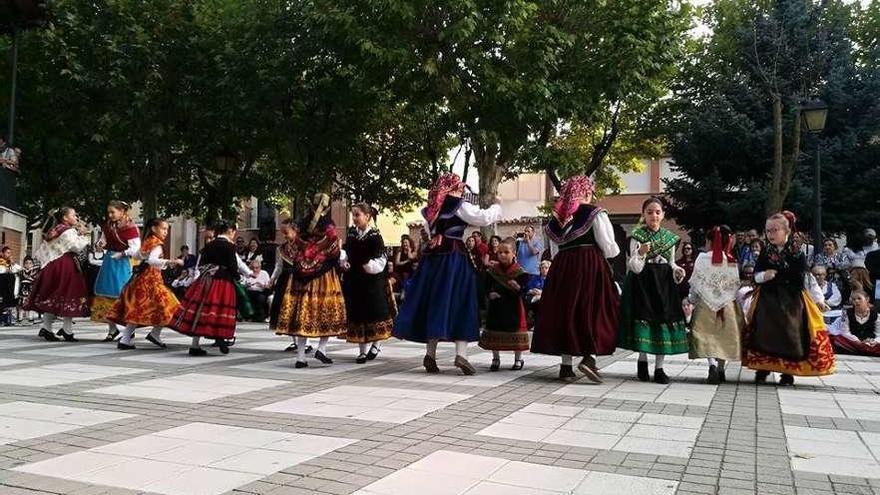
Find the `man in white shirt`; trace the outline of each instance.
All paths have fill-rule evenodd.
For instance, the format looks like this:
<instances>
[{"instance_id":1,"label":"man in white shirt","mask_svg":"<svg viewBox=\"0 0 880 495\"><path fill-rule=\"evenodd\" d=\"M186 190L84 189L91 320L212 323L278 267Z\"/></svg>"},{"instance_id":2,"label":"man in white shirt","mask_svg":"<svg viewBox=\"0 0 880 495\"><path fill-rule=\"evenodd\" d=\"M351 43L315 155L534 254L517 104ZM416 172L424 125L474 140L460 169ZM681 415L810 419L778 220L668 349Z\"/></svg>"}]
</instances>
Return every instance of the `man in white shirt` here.
<instances>
[{"instance_id":1,"label":"man in white shirt","mask_svg":"<svg viewBox=\"0 0 880 495\"><path fill-rule=\"evenodd\" d=\"M243 278L243 282L251 301L254 310L253 321L260 322L267 321L267 293L270 283L270 276L268 272L262 269L260 260L254 258L249 267L253 273L252 276Z\"/></svg>"}]
</instances>

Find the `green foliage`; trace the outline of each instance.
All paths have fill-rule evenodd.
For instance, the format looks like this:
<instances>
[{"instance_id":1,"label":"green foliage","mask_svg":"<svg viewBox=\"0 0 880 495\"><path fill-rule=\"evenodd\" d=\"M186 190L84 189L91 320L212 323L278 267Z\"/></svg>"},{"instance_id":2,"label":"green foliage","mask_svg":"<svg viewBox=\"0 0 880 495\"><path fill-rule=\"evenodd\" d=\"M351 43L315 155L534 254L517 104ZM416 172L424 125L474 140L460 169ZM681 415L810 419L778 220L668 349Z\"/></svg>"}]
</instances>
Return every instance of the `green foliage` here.
<instances>
[{"instance_id":1,"label":"green foliage","mask_svg":"<svg viewBox=\"0 0 880 495\"><path fill-rule=\"evenodd\" d=\"M880 223L880 206L871 188L863 186L878 178L878 143L874 136L880 135L880 67L864 55L869 44L857 40L870 40L870 9L877 9L877 1L863 11L858 2L830 1L817 4L795 0L779 0L756 3L738 0L719 0L707 12L706 23L714 29L712 36L692 46L693 52L683 60L672 98L664 103L665 134L669 136L671 153L680 178L668 182L667 188L675 203L672 213L680 224L694 229L724 222L740 229L763 224L773 168L773 139L772 94L781 94L784 104L785 153L791 153L796 106L801 98L818 96L830 106L825 131L819 136L802 133L799 155L785 158L793 163L791 187L783 204L799 213L802 229L811 225L813 212L812 185L816 148L821 148L823 188L823 226L827 232L853 231Z\"/></svg>"}]
</instances>

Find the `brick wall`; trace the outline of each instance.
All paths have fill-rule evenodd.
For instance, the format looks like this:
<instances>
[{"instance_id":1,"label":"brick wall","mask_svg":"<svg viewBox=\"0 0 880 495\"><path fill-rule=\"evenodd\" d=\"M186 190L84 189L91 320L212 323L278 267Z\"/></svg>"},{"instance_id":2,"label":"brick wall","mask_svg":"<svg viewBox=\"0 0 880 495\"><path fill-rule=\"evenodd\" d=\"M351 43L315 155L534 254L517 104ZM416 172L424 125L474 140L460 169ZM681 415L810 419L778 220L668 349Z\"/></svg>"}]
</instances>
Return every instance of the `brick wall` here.
<instances>
[{"instance_id":1,"label":"brick wall","mask_svg":"<svg viewBox=\"0 0 880 495\"><path fill-rule=\"evenodd\" d=\"M23 253L24 241L24 237L22 233L17 231L6 228L0 228L0 245L12 247L14 259L19 260L23 259L25 253Z\"/></svg>"}]
</instances>

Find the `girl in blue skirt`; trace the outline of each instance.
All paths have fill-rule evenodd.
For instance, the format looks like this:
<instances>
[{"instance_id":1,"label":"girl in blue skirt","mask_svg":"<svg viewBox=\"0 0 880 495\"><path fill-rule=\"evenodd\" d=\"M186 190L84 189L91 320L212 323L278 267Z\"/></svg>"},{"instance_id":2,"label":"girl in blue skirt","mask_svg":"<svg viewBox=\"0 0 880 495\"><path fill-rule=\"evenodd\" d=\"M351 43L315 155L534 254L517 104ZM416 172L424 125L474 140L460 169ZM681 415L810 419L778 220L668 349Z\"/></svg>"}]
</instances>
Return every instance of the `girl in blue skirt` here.
<instances>
[{"instance_id":1,"label":"girl in blue skirt","mask_svg":"<svg viewBox=\"0 0 880 495\"><path fill-rule=\"evenodd\" d=\"M420 263L413 276L394 326L393 335L400 339L426 343L427 348L423 363L427 373L437 373L436 350L438 342L456 342L456 357L454 363L465 375L473 375L477 371L467 360L467 343L479 340L479 318L476 273L465 248L464 233L467 226L487 226L497 221L502 214L498 204L482 209L462 199L466 186L456 174L446 173L439 178L429 193L427 206L422 210L430 240L422 255Z\"/></svg>"}]
</instances>

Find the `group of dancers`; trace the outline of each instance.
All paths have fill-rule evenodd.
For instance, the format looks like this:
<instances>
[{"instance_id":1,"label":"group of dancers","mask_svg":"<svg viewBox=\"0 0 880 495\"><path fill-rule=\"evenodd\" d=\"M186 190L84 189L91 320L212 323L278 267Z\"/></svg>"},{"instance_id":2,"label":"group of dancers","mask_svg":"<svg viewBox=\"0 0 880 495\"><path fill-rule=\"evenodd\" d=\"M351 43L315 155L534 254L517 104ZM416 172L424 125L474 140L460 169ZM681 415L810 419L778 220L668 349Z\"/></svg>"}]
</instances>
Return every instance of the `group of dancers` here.
<instances>
[{"instance_id":1,"label":"group of dancers","mask_svg":"<svg viewBox=\"0 0 880 495\"><path fill-rule=\"evenodd\" d=\"M756 381L765 381L771 372L782 373L781 384L793 384L793 376L829 375L835 371L834 351L814 294L808 292L806 259L792 242L797 220L789 211L773 215L765 222L768 243L757 260L754 279L757 284L746 312L736 298L740 283L736 260L731 252L735 237L727 226L714 226L694 266L687 300L695 306L690 322L686 321L679 289L686 272L674 262L679 236L662 227L665 206L659 198L651 197L642 204L642 219L629 240L625 282L621 293L614 282L608 260L620 253L607 212L593 203L593 181L585 176L572 177L564 184L545 230L554 257L540 300L533 335L529 334L523 298L529 277L517 263L515 240L504 240L497 250L498 262L487 269L486 283L478 285L477 270L465 247L465 229L492 225L501 218L500 204L483 209L464 199L465 185L457 175L448 172L435 181L422 212L428 241L398 312L389 280L385 244L375 225L376 211L367 203L351 206L352 224L342 240L330 216L330 196L317 193L307 214L297 220L285 220L280 227L283 236L269 284L273 293L268 327L277 334L294 338L295 368L307 367L308 338L319 339L314 359L332 365L326 346L332 336L359 345L356 363L365 363L379 356L382 342L392 337L426 344L423 366L428 373L440 373L436 353L439 342L455 342L454 366L469 376L477 371L467 358L468 342L493 352L490 372L501 369L501 352L513 352L512 370L524 369L523 351L560 356L559 379L577 380L576 370L595 383L603 381L595 357L612 354L618 347L638 352L636 375L640 381L650 381L648 354L655 355L653 381L662 384L670 382L663 368L665 355L687 353L691 357L708 359L708 383L724 383L726 362L738 360L756 372ZM86 315L108 324L108 342L119 336L119 350L135 349L134 332L139 327L151 327L145 339L164 349L161 332L165 326L192 338L189 355L206 355L200 340L209 338L224 355L235 342L236 318L252 311L239 278L256 276L235 253L236 226L221 221L198 256L197 277L180 301L165 285L160 271L184 262L165 258L163 248L169 224L161 219L147 220L142 237L129 216L127 203L110 202L99 245L106 248L90 307L87 286L75 258L91 241L72 207L54 211L43 229L44 241L33 255L44 265L23 307L44 314L39 334L43 339L75 341L71 318ZM862 317L850 324L855 330L870 325ZM486 302L485 321L481 323L480 308L483 296ZM64 323L56 334L52 324L59 316Z\"/></svg>"}]
</instances>

